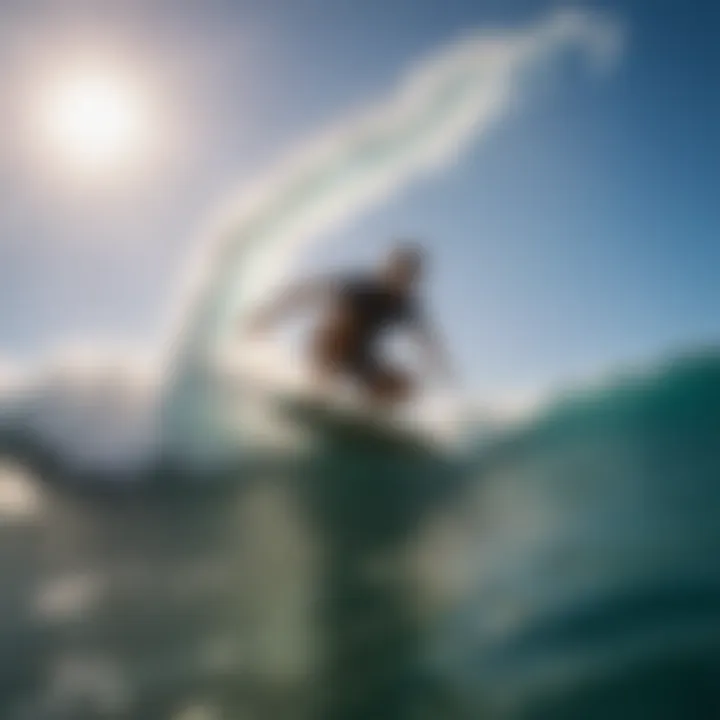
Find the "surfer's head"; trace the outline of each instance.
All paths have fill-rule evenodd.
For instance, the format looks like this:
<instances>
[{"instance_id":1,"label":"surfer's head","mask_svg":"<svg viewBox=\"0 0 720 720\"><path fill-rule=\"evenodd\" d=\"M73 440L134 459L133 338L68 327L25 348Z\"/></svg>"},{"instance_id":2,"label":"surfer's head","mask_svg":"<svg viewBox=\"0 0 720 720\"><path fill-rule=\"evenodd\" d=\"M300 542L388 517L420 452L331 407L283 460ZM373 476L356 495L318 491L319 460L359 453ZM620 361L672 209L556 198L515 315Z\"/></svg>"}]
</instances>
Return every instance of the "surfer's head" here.
<instances>
[{"instance_id":1,"label":"surfer's head","mask_svg":"<svg viewBox=\"0 0 720 720\"><path fill-rule=\"evenodd\" d=\"M408 290L418 282L422 273L424 261L424 253L418 245L408 243L404 243L396 246L388 255L383 266L383 278L396 289L403 290Z\"/></svg>"}]
</instances>

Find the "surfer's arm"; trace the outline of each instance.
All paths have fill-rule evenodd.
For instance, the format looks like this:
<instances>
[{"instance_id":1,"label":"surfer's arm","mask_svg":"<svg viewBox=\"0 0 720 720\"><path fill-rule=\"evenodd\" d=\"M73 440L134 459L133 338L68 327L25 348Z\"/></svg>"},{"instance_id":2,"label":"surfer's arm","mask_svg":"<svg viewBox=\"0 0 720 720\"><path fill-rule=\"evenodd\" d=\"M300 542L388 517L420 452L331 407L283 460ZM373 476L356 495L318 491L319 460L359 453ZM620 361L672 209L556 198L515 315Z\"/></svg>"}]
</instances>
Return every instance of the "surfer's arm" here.
<instances>
[{"instance_id":1,"label":"surfer's arm","mask_svg":"<svg viewBox=\"0 0 720 720\"><path fill-rule=\"evenodd\" d=\"M452 381L455 377L455 372L445 345L436 326L422 316L413 323L414 335L423 355L423 359L429 375L440 377L447 381Z\"/></svg>"},{"instance_id":2,"label":"surfer's arm","mask_svg":"<svg viewBox=\"0 0 720 720\"><path fill-rule=\"evenodd\" d=\"M250 319L249 325L250 331L258 331L270 328L292 312L314 305L319 304L328 299L333 286L332 282L325 279L298 284L282 293L271 303L259 309Z\"/></svg>"}]
</instances>

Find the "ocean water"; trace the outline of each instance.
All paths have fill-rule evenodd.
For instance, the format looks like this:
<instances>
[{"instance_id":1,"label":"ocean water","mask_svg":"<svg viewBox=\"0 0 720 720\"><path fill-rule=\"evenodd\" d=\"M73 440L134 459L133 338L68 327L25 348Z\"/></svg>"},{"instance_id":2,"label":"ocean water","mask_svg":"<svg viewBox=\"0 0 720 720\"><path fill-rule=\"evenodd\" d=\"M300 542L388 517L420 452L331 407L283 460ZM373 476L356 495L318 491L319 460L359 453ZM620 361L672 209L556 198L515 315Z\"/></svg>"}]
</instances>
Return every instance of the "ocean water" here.
<instances>
[{"instance_id":1,"label":"ocean water","mask_svg":"<svg viewBox=\"0 0 720 720\"><path fill-rule=\"evenodd\" d=\"M330 427L316 428L311 452L274 451L191 478L164 462L132 482L75 476L31 435L5 434L0 482L0 715L8 719L163 718L709 718L720 715L720 355L710 352L685 357L584 391L577 389L532 419L503 432L480 451L447 458L410 451Z\"/></svg>"},{"instance_id":2,"label":"ocean water","mask_svg":"<svg viewBox=\"0 0 720 720\"><path fill-rule=\"evenodd\" d=\"M562 399L538 418L509 434L478 462L473 516L477 519L473 540L477 562L473 588L441 633L448 673L478 701L500 716L538 718L708 718L720 716L720 564L720 359L717 353L707 352L680 358Z\"/></svg>"}]
</instances>

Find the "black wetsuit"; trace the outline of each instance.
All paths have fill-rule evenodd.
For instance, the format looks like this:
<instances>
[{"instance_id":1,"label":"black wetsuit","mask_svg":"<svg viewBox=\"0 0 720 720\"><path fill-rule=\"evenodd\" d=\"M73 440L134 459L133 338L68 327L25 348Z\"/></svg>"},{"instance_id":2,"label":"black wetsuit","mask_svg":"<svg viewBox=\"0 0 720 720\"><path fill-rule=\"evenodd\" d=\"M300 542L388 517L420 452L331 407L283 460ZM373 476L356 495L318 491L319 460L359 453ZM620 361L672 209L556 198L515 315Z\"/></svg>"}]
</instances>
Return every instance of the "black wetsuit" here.
<instances>
[{"instance_id":1,"label":"black wetsuit","mask_svg":"<svg viewBox=\"0 0 720 720\"><path fill-rule=\"evenodd\" d=\"M421 315L416 298L412 295L394 292L380 281L372 277L357 276L342 279L337 283L336 297L337 309L342 319L337 329L341 348L335 360L346 371L368 378L382 372L384 364L378 357L378 342L386 330L399 326L410 326L419 324Z\"/></svg>"}]
</instances>

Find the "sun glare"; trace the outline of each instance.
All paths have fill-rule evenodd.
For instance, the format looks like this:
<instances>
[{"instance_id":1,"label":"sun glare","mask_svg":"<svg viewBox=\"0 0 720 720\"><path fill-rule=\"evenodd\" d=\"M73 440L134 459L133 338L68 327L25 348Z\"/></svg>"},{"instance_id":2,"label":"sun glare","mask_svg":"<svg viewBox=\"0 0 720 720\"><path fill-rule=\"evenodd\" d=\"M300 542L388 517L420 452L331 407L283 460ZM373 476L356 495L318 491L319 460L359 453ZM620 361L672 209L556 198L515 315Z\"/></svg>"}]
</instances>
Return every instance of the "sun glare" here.
<instances>
[{"instance_id":1,"label":"sun glare","mask_svg":"<svg viewBox=\"0 0 720 720\"><path fill-rule=\"evenodd\" d=\"M88 69L72 72L57 78L47 87L41 100L40 117L42 138L47 150L66 166L78 171L111 172L126 166L139 158L149 138L150 124L148 101L144 96L138 83L113 72Z\"/></svg>"}]
</instances>

